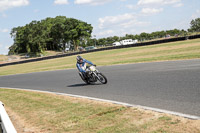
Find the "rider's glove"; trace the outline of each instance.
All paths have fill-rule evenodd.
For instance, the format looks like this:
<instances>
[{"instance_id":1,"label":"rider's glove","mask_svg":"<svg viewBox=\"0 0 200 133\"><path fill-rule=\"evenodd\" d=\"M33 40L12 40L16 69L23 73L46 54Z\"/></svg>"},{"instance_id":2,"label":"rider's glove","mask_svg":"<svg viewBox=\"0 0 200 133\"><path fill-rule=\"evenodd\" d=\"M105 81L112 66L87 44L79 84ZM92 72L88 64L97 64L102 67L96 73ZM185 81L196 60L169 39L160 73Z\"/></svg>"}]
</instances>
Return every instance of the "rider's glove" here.
<instances>
[{"instance_id":1,"label":"rider's glove","mask_svg":"<svg viewBox=\"0 0 200 133\"><path fill-rule=\"evenodd\" d=\"M96 67L96 64L92 65Z\"/></svg>"}]
</instances>

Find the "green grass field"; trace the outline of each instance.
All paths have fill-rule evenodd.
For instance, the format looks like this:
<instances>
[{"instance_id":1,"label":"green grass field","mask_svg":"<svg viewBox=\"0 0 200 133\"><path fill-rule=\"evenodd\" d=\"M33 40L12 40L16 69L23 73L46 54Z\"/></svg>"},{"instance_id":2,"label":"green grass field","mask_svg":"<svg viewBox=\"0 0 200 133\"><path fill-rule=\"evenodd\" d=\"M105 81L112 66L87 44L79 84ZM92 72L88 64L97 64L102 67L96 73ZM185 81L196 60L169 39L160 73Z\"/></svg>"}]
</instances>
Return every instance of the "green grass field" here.
<instances>
[{"instance_id":1,"label":"green grass field","mask_svg":"<svg viewBox=\"0 0 200 133\"><path fill-rule=\"evenodd\" d=\"M176 42L161 44L149 46L137 47L120 49L104 51L97 52L93 53L83 54L82 56L87 59L100 66L110 65L121 64L133 63L146 62L159 61L176 60L189 59L200 58L200 39L193 39L195 40L191 40ZM75 68L76 60L75 56L69 56L71 57L66 57L35 62L17 65L10 66L0 67L0 75L5 75L23 73L35 72L53 70Z\"/></svg>"}]
</instances>

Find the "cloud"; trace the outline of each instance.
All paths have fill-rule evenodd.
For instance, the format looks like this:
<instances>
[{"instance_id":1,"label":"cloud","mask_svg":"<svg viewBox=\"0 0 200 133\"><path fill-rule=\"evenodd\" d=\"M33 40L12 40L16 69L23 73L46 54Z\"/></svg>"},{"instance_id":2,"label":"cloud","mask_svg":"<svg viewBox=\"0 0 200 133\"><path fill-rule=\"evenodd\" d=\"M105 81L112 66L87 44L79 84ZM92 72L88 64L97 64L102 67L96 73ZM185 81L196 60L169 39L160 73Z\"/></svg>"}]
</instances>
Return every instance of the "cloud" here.
<instances>
[{"instance_id":1,"label":"cloud","mask_svg":"<svg viewBox=\"0 0 200 133\"><path fill-rule=\"evenodd\" d=\"M9 30L7 29L1 29L0 32L7 33L5 32L9 32Z\"/></svg>"},{"instance_id":2,"label":"cloud","mask_svg":"<svg viewBox=\"0 0 200 133\"><path fill-rule=\"evenodd\" d=\"M0 0L0 11L4 11L10 8L18 7L25 6L29 5L29 0Z\"/></svg>"},{"instance_id":3,"label":"cloud","mask_svg":"<svg viewBox=\"0 0 200 133\"><path fill-rule=\"evenodd\" d=\"M111 0L75 0L74 3L77 4L82 4L95 5L102 5L106 3L113 1Z\"/></svg>"},{"instance_id":4,"label":"cloud","mask_svg":"<svg viewBox=\"0 0 200 133\"><path fill-rule=\"evenodd\" d=\"M65 5L69 4L68 0L55 0L54 3L54 4L59 5Z\"/></svg>"},{"instance_id":5,"label":"cloud","mask_svg":"<svg viewBox=\"0 0 200 133\"><path fill-rule=\"evenodd\" d=\"M139 7L143 7L141 11L142 15L151 15L159 13L163 11L164 9L164 7L162 6L168 5L172 5L172 7L179 7L183 6L182 0L139 0L137 4Z\"/></svg>"},{"instance_id":6,"label":"cloud","mask_svg":"<svg viewBox=\"0 0 200 133\"><path fill-rule=\"evenodd\" d=\"M154 8L143 8L141 12L142 14L146 15L150 15L159 13L163 11L163 8L158 9Z\"/></svg>"},{"instance_id":7,"label":"cloud","mask_svg":"<svg viewBox=\"0 0 200 133\"><path fill-rule=\"evenodd\" d=\"M114 31L112 30L104 30L106 31L102 31L98 33L98 36L108 36L114 33Z\"/></svg>"},{"instance_id":8,"label":"cloud","mask_svg":"<svg viewBox=\"0 0 200 133\"><path fill-rule=\"evenodd\" d=\"M115 16L106 16L103 18L99 18L99 28L102 28L110 26L117 25L121 24L125 22L126 23L128 21L135 19L135 16L133 14L129 14L128 13L124 14Z\"/></svg>"},{"instance_id":9,"label":"cloud","mask_svg":"<svg viewBox=\"0 0 200 133\"><path fill-rule=\"evenodd\" d=\"M139 0L137 4L139 5L143 5L156 4L161 4L163 0Z\"/></svg>"},{"instance_id":10,"label":"cloud","mask_svg":"<svg viewBox=\"0 0 200 133\"><path fill-rule=\"evenodd\" d=\"M137 4L140 5L160 5L173 4L181 3L181 0L139 0Z\"/></svg>"},{"instance_id":11,"label":"cloud","mask_svg":"<svg viewBox=\"0 0 200 133\"><path fill-rule=\"evenodd\" d=\"M180 3L182 1L180 0L163 0L164 4L173 4Z\"/></svg>"},{"instance_id":12,"label":"cloud","mask_svg":"<svg viewBox=\"0 0 200 133\"><path fill-rule=\"evenodd\" d=\"M179 0L139 0L138 3L138 5L147 5L160 4L169 4L172 3L170 4L175 3L181 1Z\"/></svg>"},{"instance_id":13,"label":"cloud","mask_svg":"<svg viewBox=\"0 0 200 133\"><path fill-rule=\"evenodd\" d=\"M122 14L114 16L106 16L102 18L99 18L98 22L99 22L98 28L96 29L95 30L95 34L98 36L104 37L105 36L112 36L116 35L118 36L122 36L126 34L135 34L138 28L138 27L142 26L143 27L147 26L152 23L148 22L140 21L138 20L138 16L137 14L129 13L124 13L126 14Z\"/></svg>"},{"instance_id":14,"label":"cloud","mask_svg":"<svg viewBox=\"0 0 200 133\"><path fill-rule=\"evenodd\" d=\"M131 20L125 23L122 23L119 25L125 29L128 29L132 27L136 27L141 26L141 27L146 26L152 23L148 22L147 22L135 20Z\"/></svg>"},{"instance_id":15,"label":"cloud","mask_svg":"<svg viewBox=\"0 0 200 133\"><path fill-rule=\"evenodd\" d=\"M185 4L181 3L178 3L173 6L175 7L181 7Z\"/></svg>"},{"instance_id":16,"label":"cloud","mask_svg":"<svg viewBox=\"0 0 200 133\"><path fill-rule=\"evenodd\" d=\"M138 8L137 5L127 5L125 6L129 9L137 9Z\"/></svg>"},{"instance_id":17,"label":"cloud","mask_svg":"<svg viewBox=\"0 0 200 133\"><path fill-rule=\"evenodd\" d=\"M115 26L119 26L122 28L127 28L131 25L133 25L142 26L148 24L145 22L141 22L137 20L138 18L139 17L135 14L130 13L126 13L124 14L113 16L106 16L103 18L99 18L99 28L101 29ZM122 25L123 27L121 27Z\"/></svg>"}]
</instances>

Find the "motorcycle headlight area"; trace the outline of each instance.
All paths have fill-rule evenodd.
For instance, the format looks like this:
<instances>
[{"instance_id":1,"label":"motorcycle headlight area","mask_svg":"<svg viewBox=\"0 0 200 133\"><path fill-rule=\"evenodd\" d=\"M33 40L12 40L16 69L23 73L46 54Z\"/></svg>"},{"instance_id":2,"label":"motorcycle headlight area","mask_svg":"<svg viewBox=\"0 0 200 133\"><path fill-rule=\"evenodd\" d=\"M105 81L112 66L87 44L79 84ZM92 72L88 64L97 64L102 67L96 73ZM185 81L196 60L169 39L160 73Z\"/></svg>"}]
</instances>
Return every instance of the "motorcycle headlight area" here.
<instances>
[{"instance_id":1,"label":"motorcycle headlight area","mask_svg":"<svg viewBox=\"0 0 200 133\"><path fill-rule=\"evenodd\" d=\"M96 69L94 66L90 66L90 70L93 71L97 70Z\"/></svg>"}]
</instances>

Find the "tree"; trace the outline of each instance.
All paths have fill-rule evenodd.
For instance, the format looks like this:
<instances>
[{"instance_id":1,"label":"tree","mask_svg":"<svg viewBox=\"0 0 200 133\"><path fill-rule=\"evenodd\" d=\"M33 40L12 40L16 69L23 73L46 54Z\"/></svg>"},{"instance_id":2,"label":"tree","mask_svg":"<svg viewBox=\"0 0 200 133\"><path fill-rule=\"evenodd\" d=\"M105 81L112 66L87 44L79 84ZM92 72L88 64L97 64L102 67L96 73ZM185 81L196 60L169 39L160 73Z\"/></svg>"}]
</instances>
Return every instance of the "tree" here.
<instances>
[{"instance_id":1,"label":"tree","mask_svg":"<svg viewBox=\"0 0 200 133\"><path fill-rule=\"evenodd\" d=\"M81 45L85 44L86 39L90 37L92 32L93 27L85 22L72 18L67 18L64 16L58 16L54 18L47 18L43 20L39 21L32 21L32 22L21 27L17 27L13 28L10 34L14 41L13 45L9 48L9 54L30 53L35 53L33 54L41 53L46 50L61 50L65 51L66 45L69 42L74 45L73 47L77 50L79 45L81 44Z\"/></svg>"},{"instance_id":2,"label":"tree","mask_svg":"<svg viewBox=\"0 0 200 133\"><path fill-rule=\"evenodd\" d=\"M91 24L86 24L88 23L72 18L71 17L67 23L67 24L71 26L67 27L70 29L67 30L67 34L69 35L70 40L72 40L75 50L78 50L78 45L79 47L80 41L81 41L85 38L91 37L91 35L93 27L92 28Z\"/></svg>"},{"instance_id":3,"label":"tree","mask_svg":"<svg viewBox=\"0 0 200 133\"><path fill-rule=\"evenodd\" d=\"M149 34L144 32L140 34L140 40L143 41L151 39L150 38Z\"/></svg>"},{"instance_id":4,"label":"tree","mask_svg":"<svg viewBox=\"0 0 200 133\"><path fill-rule=\"evenodd\" d=\"M190 29L188 29L188 31L193 32L200 32L200 18L197 18L193 20L190 22Z\"/></svg>"},{"instance_id":5,"label":"tree","mask_svg":"<svg viewBox=\"0 0 200 133\"><path fill-rule=\"evenodd\" d=\"M98 44L101 45L106 45L106 38L101 38L97 40Z\"/></svg>"},{"instance_id":6,"label":"tree","mask_svg":"<svg viewBox=\"0 0 200 133\"><path fill-rule=\"evenodd\" d=\"M25 45L27 41L25 35L26 37L26 34L27 32L25 27L17 27L12 29L10 34L12 35L10 36L14 38L14 43L12 47L11 45L10 49L9 47L10 51L9 53L11 54L20 53L26 52L26 45Z\"/></svg>"},{"instance_id":7,"label":"tree","mask_svg":"<svg viewBox=\"0 0 200 133\"><path fill-rule=\"evenodd\" d=\"M61 48L64 52L66 48L66 43L70 40L68 34L66 33L67 29L67 25L65 24L68 19L64 16L57 16L55 19L54 23L51 29L51 33L53 34L51 34L54 41L53 43L56 43L58 45L57 49L58 47Z\"/></svg>"}]
</instances>

